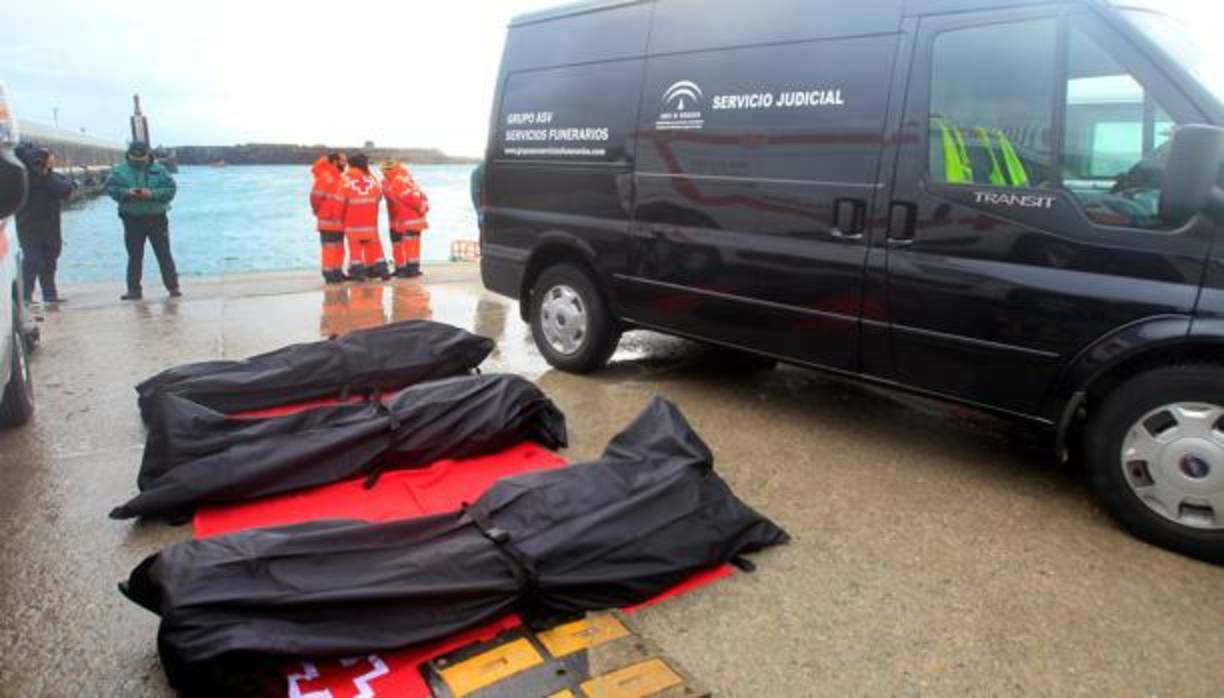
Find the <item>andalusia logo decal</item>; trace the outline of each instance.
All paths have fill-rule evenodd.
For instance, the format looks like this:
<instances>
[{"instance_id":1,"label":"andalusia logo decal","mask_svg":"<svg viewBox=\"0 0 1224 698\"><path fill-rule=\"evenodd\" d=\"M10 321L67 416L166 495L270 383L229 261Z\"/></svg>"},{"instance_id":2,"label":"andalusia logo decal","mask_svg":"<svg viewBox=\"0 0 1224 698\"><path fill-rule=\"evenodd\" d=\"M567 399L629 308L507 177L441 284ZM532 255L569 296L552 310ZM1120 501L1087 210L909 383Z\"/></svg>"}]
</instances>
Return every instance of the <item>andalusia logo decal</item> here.
<instances>
[{"instance_id":1,"label":"andalusia logo decal","mask_svg":"<svg viewBox=\"0 0 1224 698\"><path fill-rule=\"evenodd\" d=\"M671 85L664 93L662 97L659 117L655 127L661 130L694 130L703 128L704 124L703 112L705 101L704 93L697 83L687 80L681 80Z\"/></svg>"},{"instance_id":2,"label":"andalusia logo decal","mask_svg":"<svg viewBox=\"0 0 1224 698\"><path fill-rule=\"evenodd\" d=\"M696 83L689 81L680 81L668 88L663 97L663 104L665 108L672 107L671 111L683 112L688 111L690 106L695 109L700 109L704 96L701 89Z\"/></svg>"}]
</instances>

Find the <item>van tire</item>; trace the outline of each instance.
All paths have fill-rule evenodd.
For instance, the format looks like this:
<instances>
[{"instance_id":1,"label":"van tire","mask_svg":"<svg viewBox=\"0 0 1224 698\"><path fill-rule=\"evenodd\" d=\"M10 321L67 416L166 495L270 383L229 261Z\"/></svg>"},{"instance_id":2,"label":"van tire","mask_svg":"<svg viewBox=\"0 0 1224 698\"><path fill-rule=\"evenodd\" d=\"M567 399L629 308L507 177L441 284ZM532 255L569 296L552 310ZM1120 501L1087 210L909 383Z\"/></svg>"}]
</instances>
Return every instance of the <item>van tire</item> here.
<instances>
[{"instance_id":1,"label":"van tire","mask_svg":"<svg viewBox=\"0 0 1224 698\"><path fill-rule=\"evenodd\" d=\"M0 428L9 428L21 426L28 422L33 415L35 407L33 385L29 365L26 341L20 324L21 317L14 301L12 312L13 316L10 360L12 364L10 378L0 401Z\"/></svg>"},{"instance_id":2,"label":"van tire","mask_svg":"<svg viewBox=\"0 0 1224 698\"><path fill-rule=\"evenodd\" d=\"M1175 521L1144 501L1137 492L1154 482L1152 470L1167 481L1178 482L1186 475L1175 470L1190 467L1172 462L1150 463L1137 458L1126 465L1123 449L1145 444L1151 429L1167 429L1178 423L1164 407L1180 405L1216 405L1224 408L1224 367L1212 365L1187 365L1155 369L1123 384L1108 394L1090 419L1085 437L1085 464L1094 490L1109 512L1133 535L1155 545L1215 564L1224 564L1224 528L1198 528ZM1224 451L1224 438L1213 438L1198 443L1221 443L1220 451L1205 445L1204 462L1211 463L1214 471L1203 484L1218 483L1224 475L1219 466L1219 454ZM1159 450L1161 457L1172 458L1183 449L1176 442ZM1181 462L1192 455L1197 459L1194 446ZM1217 527L1224 512L1215 512ZM1179 508L1179 516L1194 510ZM1216 423L1218 428L1224 428L1222 421Z\"/></svg>"},{"instance_id":3,"label":"van tire","mask_svg":"<svg viewBox=\"0 0 1224 698\"><path fill-rule=\"evenodd\" d=\"M38 324L39 320L33 313L28 303L22 303L19 305L21 325L21 332L24 339L27 352L27 358L34 355L39 347L41 336L41 331Z\"/></svg>"},{"instance_id":4,"label":"van tire","mask_svg":"<svg viewBox=\"0 0 1224 698\"><path fill-rule=\"evenodd\" d=\"M619 342L621 330L598 286L585 269L570 263L562 263L546 268L535 281L530 299L530 321L533 338L539 350L551 366L567 372L581 374L591 373L604 367L614 352Z\"/></svg>"}]
</instances>

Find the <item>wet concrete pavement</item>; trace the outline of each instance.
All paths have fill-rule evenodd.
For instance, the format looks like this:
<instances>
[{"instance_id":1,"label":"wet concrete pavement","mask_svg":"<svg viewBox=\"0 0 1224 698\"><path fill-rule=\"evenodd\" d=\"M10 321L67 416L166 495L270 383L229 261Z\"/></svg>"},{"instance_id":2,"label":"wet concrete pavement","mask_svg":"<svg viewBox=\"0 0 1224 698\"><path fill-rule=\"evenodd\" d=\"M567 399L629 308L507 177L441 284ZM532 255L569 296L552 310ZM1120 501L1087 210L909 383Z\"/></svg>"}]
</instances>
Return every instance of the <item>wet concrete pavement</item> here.
<instances>
[{"instance_id":1,"label":"wet concrete pavement","mask_svg":"<svg viewBox=\"0 0 1224 698\"><path fill-rule=\"evenodd\" d=\"M1096 506L1078 475L1055 468L1037 435L974 413L849 385L792 367L754 374L690 343L646 333L628 334L610 369L589 378L552 372L536 352L514 304L482 291L472 266L430 268L427 284L400 282L323 292L312 275L284 274L196 282L183 300L120 305L110 287L70 288L74 303L45 317L43 345L33 359L40 408L33 425L0 437L0 696L169 696L155 653L156 618L120 598L114 587L142 557L191 534L188 528L112 522L106 512L132 494L143 438L132 385L168 365L213 358L233 358L384 321L425 317L456 324L497 339L499 347L485 370L518 372L536 380L567 414L573 437L569 458L593 457L656 393L676 401L714 450L718 469L743 498L790 530L794 543L756 557L760 568L648 610L637 618L641 629L723 696L1005 695L1218 696L1224 694L1224 570L1152 548L1127 536Z\"/></svg>"}]
</instances>

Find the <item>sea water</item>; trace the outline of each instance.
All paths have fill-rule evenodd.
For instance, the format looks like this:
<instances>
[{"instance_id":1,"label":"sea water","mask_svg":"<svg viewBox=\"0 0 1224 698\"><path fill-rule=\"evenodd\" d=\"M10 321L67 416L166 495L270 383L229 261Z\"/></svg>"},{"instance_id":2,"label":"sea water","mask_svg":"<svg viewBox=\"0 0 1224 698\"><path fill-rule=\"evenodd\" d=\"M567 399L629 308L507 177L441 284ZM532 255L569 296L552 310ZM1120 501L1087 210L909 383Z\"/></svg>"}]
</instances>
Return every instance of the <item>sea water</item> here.
<instances>
[{"instance_id":1,"label":"sea water","mask_svg":"<svg viewBox=\"0 0 1224 698\"><path fill-rule=\"evenodd\" d=\"M319 267L319 239L308 201L312 182L309 166L250 166L212 167L183 167L175 177L179 189L169 214L172 250L181 275L192 276L247 272L315 269ZM109 281L122 282L127 264L122 229L115 202L104 196L71 205L63 212L64 251L60 261L58 278L61 283ZM425 261L448 261L451 241L478 239L477 222L470 195L471 165L419 165L411 168L416 180L430 198L429 229L423 234L422 255ZM158 283L155 260L150 246L145 253L146 285ZM388 260L391 256L385 205L380 216L381 237Z\"/></svg>"}]
</instances>

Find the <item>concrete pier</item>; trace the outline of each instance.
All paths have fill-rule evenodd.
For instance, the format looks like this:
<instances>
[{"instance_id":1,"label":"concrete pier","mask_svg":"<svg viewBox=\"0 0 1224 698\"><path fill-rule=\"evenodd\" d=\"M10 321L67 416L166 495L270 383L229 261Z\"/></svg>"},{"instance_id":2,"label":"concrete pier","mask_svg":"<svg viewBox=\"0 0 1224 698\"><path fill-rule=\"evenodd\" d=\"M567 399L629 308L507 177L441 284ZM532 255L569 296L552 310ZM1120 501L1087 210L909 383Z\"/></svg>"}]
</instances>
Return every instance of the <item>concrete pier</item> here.
<instances>
[{"instance_id":1,"label":"concrete pier","mask_svg":"<svg viewBox=\"0 0 1224 698\"><path fill-rule=\"evenodd\" d=\"M637 624L720 696L1005 695L1211 696L1222 690L1220 629L1224 627L1224 570L1146 546L1119 529L1096 504L1078 475L1055 467L1040 439L1013 426L960 409L846 384L803 369L740 372L695 344L648 333L629 334L607 371L585 378L552 371L537 353L515 304L483 291L473 265L427 266L424 280L323 288L314 272L184 280L185 299L168 301L150 284L143 303L121 304L121 284L68 287L71 304L45 314L44 343L34 358L39 410L29 428L0 434L0 683L0 696L168 696L155 651L156 618L120 597L114 586L145 556L191 535L190 529L109 521L107 511L133 493L144 438L132 385L159 370L186 361L233 358L396 319L433 318L485 334L499 343L486 371L513 371L536 380L569 417L573 460L593 456L657 393L675 400L716 453L718 469L744 499L789 529L794 543L756 557L759 568L642 612Z\"/></svg>"},{"instance_id":2,"label":"concrete pier","mask_svg":"<svg viewBox=\"0 0 1224 698\"><path fill-rule=\"evenodd\" d=\"M19 129L23 143L48 149L55 155L56 170L73 180L78 186L73 198L97 196L103 193L102 185L112 166L122 161L125 150L123 145L77 132L31 121L20 120Z\"/></svg>"}]
</instances>

